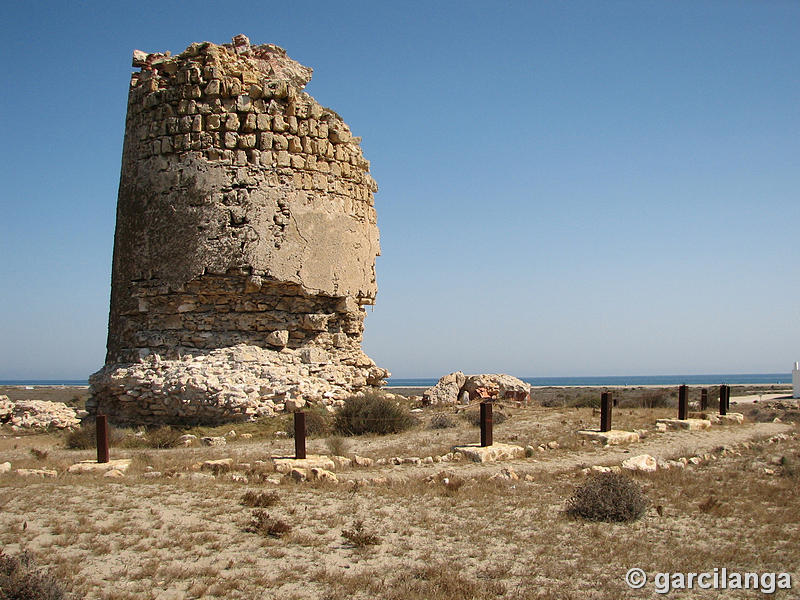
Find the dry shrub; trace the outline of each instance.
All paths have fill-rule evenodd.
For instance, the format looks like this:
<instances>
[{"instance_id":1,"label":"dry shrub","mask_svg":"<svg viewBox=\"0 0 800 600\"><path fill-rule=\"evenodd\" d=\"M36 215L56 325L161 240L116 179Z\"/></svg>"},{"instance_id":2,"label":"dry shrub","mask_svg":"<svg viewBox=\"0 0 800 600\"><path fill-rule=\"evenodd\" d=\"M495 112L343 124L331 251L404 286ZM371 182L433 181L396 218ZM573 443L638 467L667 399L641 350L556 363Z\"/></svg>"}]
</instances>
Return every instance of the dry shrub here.
<instances>
[{"instance_id":1,"label":"dry shrub","mask_svg":"<svg viewBox=\"0 0 800 600\"><path fill-rule=\"evenodd\" d=\"M68 449L91 449L96 448L96 429L94 423L88 423L68 432L65 437L65 447ZM124 433L109 425L109 433L108 438L109 446L118 446L124 441L126 437Z\"/></svg>"},{"instance_id":2,"label":"dry shrub","mask_svg":"<svg viewBox=\"0 0 800 600\"><path fill-rule=\"evenodd\" d=\"M455 496L465 483L465 480L461 478L454 475L449 476L442 481L444 488L444 493L448 496Z\"/></svg>"},{"instance_id":3,"label":"dry shrub","mask_svg":"<svg viewBox=\"0 0 800 600\"><path fill-rule=\"evenodd\" d=\"M381 542L381 538L375 534L367 531L364 528L364 521L359 519L354 521L351 529L346 529L342 530L342 537L346 540L353 546L357 548L363 548L367 546L376 545Z\"/></svg>"},{"instance_id":4,"label":"dry shrub","mask_svg":"<svg viewBox=\"0 0 800 600\"><path fill-rule=\"evenodd\" d=\"M260 510L253 510L251 516L251 522L245 527L245 531L252 533L257 533L265 536L280 537L288 533L292 530L292 526L287 522L271 517L266 511Z\"/></svg>"},{"instance_id":5,"label":"dry shrub","mask_svg":"<svg viewBox=\"0 0 800 600\"><path fill-rule=\"evenodd\" d=\"M675 400L671 395L671 393L665 390L647 390L637 396L620 398L618 404L618 408L646 408L650 409L657 408L672 408L678 406Z\"/></svg>"},{"instance_id":6,"label":"dry shrub","mask_svg":"<svg viewBox=\"0 0 800 600\"><path fill-rule=\"evenodd\" d=\"M6 555L0 548L0 600L63 600L68 597L61 583L47 573L37 568L31 555L25 552L17 556Z\"/></svg>"},{"instance_id":7,"label":"dry shrub","mask_svg":"<svg viewBox=\"0 0 800 600\"><path fill-rule=\"evenodd\" d=\"M788 456L781 456L780 463L781 469L780 474L785 477L796 479L800 479L800 461L796 458Z\"/></svg>"},{"instance_id":8,"label":"dry shrub","mask_svg":"<svg viewBox=\"0 0 800 600\"><path fill-rule=\"evenodd\" d=\"M456 426L456 422L449 414L445 413L436 413L431 418L429 427L432 429L442 429L451 428Z\"/></svg>"},{"instance_id":9,"label":"dry shrub","mask_svg":"<svg viewBox=\"0 0 800 600\"><path fill-rule=\"evenodd\" d=\"M349 449L349 441L340 436L334 436L327 439L326 443L329 453L334 456L345 456Z\"/></svg>"},{"instance_id":10,"label":"dry shrub","mask_svg":"<svg viewBox=\"0 0 800 600\"><path fill-rule=\"evenodd\" d=\"M48 451L35 448L31 448L30 451L31 455L38 460L45 460L48 456Z\"/></svg>"},{"instance_id":11,"label":"dry shrub","mask_svg":"<svg viewBox=\"0 0 800 600\"><path fill-rule=\"evenodd\" d=\"M313 437L329 435L332 431L331 416L325 409L313 408L302 411L305 413L306 437ZM294 437L294 415L290 414L285 429L290 438Z\"/></svg>"},{"instance_id":12,"label":"dry shrub","mask_svg":"<svg viewBox=\"0 0 800 600\"><path fill-rule=\"evenodd\" d=\"M159 428L148 430L144 437L145 444L150 448L160 449L173 448L178 446L180 437L184 434L181 431L168 426L164 426Z\"/></svg>"},{"instance_id":13,"label":"dry shrub","mask_svg":"<svg viewBox=\"0 0 800 600\"><path fill-rule=\"evenodd\" d=\"M595 474L576 489L572 497L568 500L566 512L571 516L578 517L593 521L614 522L627 522L635 520L641 517L648 505L648 501L640 486L633 479L626 475L614 472Z\"/></svg>"},{"instance_id":14,"label":"dry shrub","mask_svg":"<svg viewBox=\"0 0 800 600\"><path fill-rule=\"evenodd\" d=\"M462 413L463 418L467 420L472 426L480 427L480 410L470 410ZM492 419L493 425L501 424L507 420L508 416L504 413L498 410L493 410Z\"/></svg>"},{"instance_id":15,"label":"dry shrub","mask_svg":"<svg viewBox=\"0 0 800 600\"><path fill-rule=\"evenodd\" d=\"M241 497L240 504L242 505L255 508L264 508L275 505L279 500L279 495L275 492L263 492L259 493L254 491L248 491Z\"/></svg>"},{"instance_id":16,"label":"dry shrub","mask_svg":"<svg viewBox=\"0 0 800 600\"><path fill-rule=\"evenodd\" d=\"M406 408L387 398L379 392L368 392L363 395L349 397L344 401L344 405L336 412L334 419L334 430L341 435L359 435L367 433L373 433L381 435L406 431L415 425L416 421Z\"/></svg>"}]
</instances>

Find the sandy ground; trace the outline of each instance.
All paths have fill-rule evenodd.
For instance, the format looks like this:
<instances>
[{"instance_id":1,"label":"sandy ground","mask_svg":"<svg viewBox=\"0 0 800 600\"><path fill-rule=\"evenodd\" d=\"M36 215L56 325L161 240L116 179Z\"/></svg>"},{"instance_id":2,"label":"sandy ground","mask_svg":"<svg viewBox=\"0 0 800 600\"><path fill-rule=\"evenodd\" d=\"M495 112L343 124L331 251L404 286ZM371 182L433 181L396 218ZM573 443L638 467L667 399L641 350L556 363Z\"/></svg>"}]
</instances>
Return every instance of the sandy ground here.
<instances>
[{"instance_id":1,"label":"sandy ground","mask_svg":"<svg viewBox=\"0 0 800 600\"><path fill-rule=\"evenodd\" d=\"M76 598L177 600L187 598L341 599L350 598L424 599L636 599L653 596L653 588L633 591L622 583L626 569L637 565L649 572L703 570L720 566L761 571L790 571L800 586L800 532L792 525L800 520L797 482L780 466L782 457L800 457L797 428L793 423L755 422L697 432L655 432L654 419L673 415L675 409L615 409L614 427L647 430L644 441L627 447L599 447L577 437L575 430L596 425L599 418L592 408L505 407L509 419L495 427L495 441L536 447L557 441L558 448L534 452L529 458L499 463L447 463L338 469L339 484L270 482L260 478L254 461L291 453L292 439L235 440L220 448L199 447L162 450L112 449L112 458L129 457L135 462L123 479L65 474L66 466L94 455L91 450L65 451L60 434L20 435L5 431L0 438L0 462L11 461L14 467L53 468L60 472L56 479L32 479L0 474L0 543L6 552L33 551L39 563L69 584ZM586 466L620 464L623 459L644 453L665 459L708 455L699 465L637 478L652 503L643 519L629 525L576 522L564 517L565 500L585 477L580 471ZM478 429L448 409L427 409L419 415L423 424L404 434L347 438L347 453L376 458L429 456L446 453L452 445L478 441ZM280 538L246 531L253 510L239 503L245 491L274 492L278 500L266 509L271 517L291 525L291 532ZM195 464L230 457L247 483L229 474L196 478ZM359 546L344 535L360 521L378 543ZM435 413L452 415L452 427L432 430L427 424ZM719 598L719 591L672 592L669 598ZM308 452L326 453L329 439L312 437ZM521 478L514 480L489 479L509 467ZM726 598L762 598L752 591L725 593ZM442 473L464 485L455 489L441 485ZM799 596L780 592L770 597L795 598ZM31 448L47 453L37 459ZM165 475L147 477L152 470Z\"/></svg>"}]
</instances>

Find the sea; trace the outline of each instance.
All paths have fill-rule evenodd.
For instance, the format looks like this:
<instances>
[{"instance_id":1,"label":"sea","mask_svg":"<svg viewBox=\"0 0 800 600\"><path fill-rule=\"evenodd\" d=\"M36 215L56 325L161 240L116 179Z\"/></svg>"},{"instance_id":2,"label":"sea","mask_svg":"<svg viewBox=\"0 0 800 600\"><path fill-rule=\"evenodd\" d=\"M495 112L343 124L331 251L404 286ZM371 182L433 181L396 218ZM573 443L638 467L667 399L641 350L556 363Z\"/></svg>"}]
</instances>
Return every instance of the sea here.
<instances>
[{"instance_id":1,"label":"sea","mask_svg":"<svg viewBox=\"0 0 800 600\"><path fill-rule=\"evenodd\" d=\"M669 386L687 384L685 385L787 384L791 383L791 373L760 374L727 374L681 375L591 376L556 377L522 377L519 378L535 387L566 386L634 386L657 385ZM31 380L0 380L0 385L7 386L87 386L89 381L80 379L70 380ZM433 385L439 380L436 378L389 378L386 385L396 387L428 387Z\"/></svg>"}]
</instances>

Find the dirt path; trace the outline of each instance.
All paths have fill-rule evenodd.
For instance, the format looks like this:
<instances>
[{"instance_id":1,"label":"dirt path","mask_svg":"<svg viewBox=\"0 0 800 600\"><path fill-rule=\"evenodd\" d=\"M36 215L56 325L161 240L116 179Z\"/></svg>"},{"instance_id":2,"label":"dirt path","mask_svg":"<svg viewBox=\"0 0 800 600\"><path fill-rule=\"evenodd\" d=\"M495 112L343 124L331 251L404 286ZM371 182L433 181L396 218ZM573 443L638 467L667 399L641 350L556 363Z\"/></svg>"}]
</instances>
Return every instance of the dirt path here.
<instances>
[{"instance_id":1,"label":"dirt path","mask_svg":"<svg viewBox=\"0 0 800 600\"><path fill-rule=\"evenodd\" d=\"M457 462L411 465L386 466L368 470L348 471L339 474L340 480L362 481L383 478L396 483L413 478L436 474L444 470L454 472L463 477L489 476L511 466L519 475L562 472L593 465L617 465L627 458L647 453L657 459L675 459L681 457L689 457L710 452L721 446L734 446L744 442L757 440L792 431L792 425L770 422L716 427L707 431L675 431L651 434L640 443L624 446L601 447L593 446L590 450L570 451L551 451L529 458L489 463Z\"/></svg>"}]
</instances>

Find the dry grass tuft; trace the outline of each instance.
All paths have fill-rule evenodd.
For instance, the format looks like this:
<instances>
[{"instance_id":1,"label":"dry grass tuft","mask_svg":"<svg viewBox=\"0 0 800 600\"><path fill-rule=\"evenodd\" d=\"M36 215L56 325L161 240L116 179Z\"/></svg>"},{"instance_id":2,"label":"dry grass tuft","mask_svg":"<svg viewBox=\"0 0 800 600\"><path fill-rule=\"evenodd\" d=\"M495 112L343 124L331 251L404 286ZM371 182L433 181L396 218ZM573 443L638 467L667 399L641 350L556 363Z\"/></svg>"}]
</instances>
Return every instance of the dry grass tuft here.
<instances>
[{"instance_id":1,"label":"dry grass tuft","mask_svg":"<svg viewBox=\"0 0 800 600\"><path fill-rule=\"evenodd\" d=\"M244 506L256 508L264 508L272 506L278 503L279 499L279 495L275 492L263 492L259 493L254 491L248 491L241 497L240 504Z\"/></svg>"},{"instance_id":2,"label":"dry grass tuft","mask_svg":"<svg viewBox=\"0 0 800 600\"><path fill-rule=\"evenodd\" d=\"M349 449L350 445L347 439L340 436L334 436L327 439L326 444L329 453L334 456L345 456Z\"/></svg>"},{"instance_id":3,"label":"dry grass tuft","mask_svg":"<svg viewBox=\"0 0 800 600\"><path fill-rule=\"evenodd\" d=\"M45 460L48 456L48 451L35 448L31 448L30 451L31 455L38 460Z\"/></svg>"},{"instance_id":4,"label":"dry grass tuft","mask_svg":"<svg viewBox=\"0 0 800 600\"><path fill-rule=\"evenodd\" d=\"M446 429L456 427L456 423L454 419L449 414L445 413L436 413L431 417L429 427L432 429Z\"/></svg>"},{"instance_id":5,"label":"dry grass tuft","mask_svg":"<svg viewBox=\"0 0 800 600\"><path fill-rule=\"evenodd\" d=\"M63 600L68 597L60 582L46 572L41 570L34 564L33 557L25 551L17 556L6 555L0 548L0 599L5 600Z\"/></svg>"},{"instance_id":6,"label":"dry grass tuft","mask_svg":"<svg viewBox=\"0 0 800 600\"><path fill-rule=\"evenodd\" d=\"M266 511L260 510L253 510L251 516L251 520L245 529L246 532L257 533L266 536L277 537L281 537L291 532L292 528L291 524L279 519L271 517Z\"/></svg>"},{"instance_id":7,"label":"dry grass tuft","mask_svg":"<svg viewBox=\"0 0 800 600\"><path fill-rule=\"evenodd\" d=\"M596 474L591 477L579 487L568 501L566 512L571 516L593 521L612 522L626 522L633 521L642 516L648 505L648 501L641 487L629 476L613 472Z\"/></svg>"},{"instance_id":8,"label":"dry grass tuft","mask_svg":"<svg viewBox=\"0 0 800 600\"><path fill-rule=\"evenodd\" d=\"M357 548L364 548L368 546L376 545L381 542L381 538L375 534L365 530L363 520L354 520L352 529L342 529L342 537L346 540L353 546Z\"/></svg>"}]
</instances>

